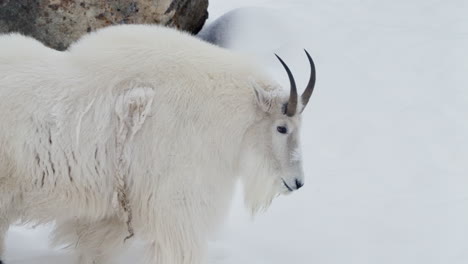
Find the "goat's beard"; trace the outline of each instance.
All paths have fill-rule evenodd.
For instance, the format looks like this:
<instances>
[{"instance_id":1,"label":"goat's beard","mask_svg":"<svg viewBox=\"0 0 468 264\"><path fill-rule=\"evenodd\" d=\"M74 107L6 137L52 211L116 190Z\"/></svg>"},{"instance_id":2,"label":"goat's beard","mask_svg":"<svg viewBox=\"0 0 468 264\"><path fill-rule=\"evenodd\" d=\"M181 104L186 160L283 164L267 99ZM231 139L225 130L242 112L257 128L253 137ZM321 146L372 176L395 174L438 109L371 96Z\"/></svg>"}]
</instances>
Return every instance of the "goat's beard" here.
<instances>
[{"instance_id":1,"label":"goat's beard","mask_svg":"<svg viewBox=\"0 0 468 264\"><path fill-rule=\"evenodd\" d=\"M251 214L255 215L259 212L263 212L267 210L274 198L278 196L280 192L281 181L277 171L265 157L261 158L250 151L244 158L241 167L242 182L243 186L245 203Z\"/></svg>"}]
</instances>

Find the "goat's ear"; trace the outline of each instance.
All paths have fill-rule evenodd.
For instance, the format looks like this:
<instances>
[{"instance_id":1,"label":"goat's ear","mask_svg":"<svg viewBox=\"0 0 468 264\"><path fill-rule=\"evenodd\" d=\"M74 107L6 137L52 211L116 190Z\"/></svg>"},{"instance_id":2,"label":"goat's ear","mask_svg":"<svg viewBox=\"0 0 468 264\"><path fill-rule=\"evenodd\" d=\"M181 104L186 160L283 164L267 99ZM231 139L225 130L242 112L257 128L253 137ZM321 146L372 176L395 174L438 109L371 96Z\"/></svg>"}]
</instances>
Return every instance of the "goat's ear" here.
<instances>
[{"instance_id":1,"label":"goat's ear","mask_svg":"<svg viewBox=\"0 0 468 264\"><path fill-rule=\"evenodd\" d=\"M252 83L253 91L255 95L256 102L258 106L261 110L265 112L269 112L271 110L273 101L270 93L266 91L256 83Z\"/></svg>"},{"instance_id":2,"label":"goat's ear","mask_svg":"<svg viewBox=\"0 0 468 264\"><path fill-rule=\"evenodd\" d=\"M119 123L119 133L122 133L124 135L118 135L131 139L135 134L142 126L151 110L151 108L154 96L154 90L149 87L138 87L138 86L122 92L117 98L115 106L115 111L117 115Z\"/></svg>"}]
</instances>

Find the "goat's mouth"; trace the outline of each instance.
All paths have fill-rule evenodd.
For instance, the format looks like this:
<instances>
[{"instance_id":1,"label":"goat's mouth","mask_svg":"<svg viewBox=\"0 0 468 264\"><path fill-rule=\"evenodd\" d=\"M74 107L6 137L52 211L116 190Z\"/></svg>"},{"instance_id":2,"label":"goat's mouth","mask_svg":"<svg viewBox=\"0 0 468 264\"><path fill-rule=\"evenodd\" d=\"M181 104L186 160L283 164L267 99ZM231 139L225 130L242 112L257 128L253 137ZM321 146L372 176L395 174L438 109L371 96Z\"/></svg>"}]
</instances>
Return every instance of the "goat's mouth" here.
<instances>
[{"instance_id":1,"label":"goat's mouth","mask_svg":"<svg viewBox=\"0 0 468 264\"><path fill-rule=\"evenodd\" d=\"M293 189L286 183L284 179L282 179L283 185L287 188L289 192L293 192Z\"/></svg>"}]
</instances>

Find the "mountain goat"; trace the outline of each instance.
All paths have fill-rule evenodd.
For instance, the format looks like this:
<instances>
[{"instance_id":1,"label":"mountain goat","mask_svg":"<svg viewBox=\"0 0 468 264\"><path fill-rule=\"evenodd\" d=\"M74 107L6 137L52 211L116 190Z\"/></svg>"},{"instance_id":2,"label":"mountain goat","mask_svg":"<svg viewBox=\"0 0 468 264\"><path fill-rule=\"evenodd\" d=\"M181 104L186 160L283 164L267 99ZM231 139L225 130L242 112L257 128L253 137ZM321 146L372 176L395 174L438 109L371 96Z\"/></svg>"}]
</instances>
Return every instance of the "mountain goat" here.
<instances>
[{"instance_id":1,"label":"mountain goat","mask_svg":"<svg viewBox=\"0 0 468 264\"><path fill-rule=\"evenodd\" d=\"M297 190L304 184L299 136L302 112L312 93L315 81L315 70L311 57L307 54L312 70L309 83L302 97L298 98L294 78L285 63L278 57L287 72L291 83L289 95L247 59L172 29L146 25L121 25L103 29L84 37L64 52L55 51L30 38L15 34L0 36L0 211L0 238L2 242L10 224L17 221L39 223L56 222L54 242L76 248L79 264L106 263L132 235L147 243L147 263L168 264L197 264L202 262L207 235L224 219L237 179L243 183L246 203L253 212L266 208L275 196Z\"/></svg>"}]
</instances>

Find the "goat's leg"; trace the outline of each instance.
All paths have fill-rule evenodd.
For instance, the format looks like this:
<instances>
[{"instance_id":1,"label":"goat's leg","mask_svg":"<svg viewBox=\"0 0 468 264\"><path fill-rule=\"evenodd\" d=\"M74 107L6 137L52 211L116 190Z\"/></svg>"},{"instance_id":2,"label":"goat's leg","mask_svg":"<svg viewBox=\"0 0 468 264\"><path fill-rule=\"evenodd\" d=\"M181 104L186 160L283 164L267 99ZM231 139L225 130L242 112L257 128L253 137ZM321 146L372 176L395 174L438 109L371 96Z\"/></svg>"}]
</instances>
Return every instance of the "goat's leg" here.
<instances>
[{"instance_id":1,"label":"goat's leg","mask_svg":"<svg viewBox=\"0 0 468 264\"><path fill-rule=\"evenodd\" d=\"M4 208L0 207L0 264L4 264L4 262L2 262L2 260L4 256L6 235L13 218L10 210L4 210Z\"/></svg>"},{"instance_id":2,"label":"goat's leg","mask_svg":"<svg viewBox=\"0 0 468 264\"><path fill-rule=\"evenodd\" d=\"M5 214L4 216L4 212L0 212L0 264L3 264L2 259L4 255L5 247L5 240L6 234L9 228L10 223L8 219L9 219Z\"/></svg>"},{"instance_id":3,"label":"goat's leg","mask_svg":"<svg viewBox=\"0 0 468 264\"><path fill-rule=\"evenodd\" d=\"M71 221L60 223L57 226L54 239L54 244L69 244L71 248L75 249L78 256L78 264L102 264L109 263L111 257L118 254L124 245L124 240L127 235L127 229L126 224L117 219L106 219L100 221L91 223L82 221Z\"/></svg>"},{"instance_id":4,"label":"goat's leg","mask_svg":"<svg viewBox=\"0 0 468 264\"><path fill-rule=\"evenodd\" d=\"M3 188L0 188L0 264L5 264L2 261L5 252L5 241L7 232L11 223L16 220L14 210L11 209L16 205L12 204L14 201L14 196L10 191L10 195L4 195L9 192L1 192Z\"/></svg>"},{"instance_id":5,"label":"goat's leg","mask_svg":"<svg viewBox=\"0 0 468 264\"><path fill-rule=\"evenodd\" d=\"M191 232L189 228L185 227L176 228L172 227L164 228L164 231L156 233L154 237L156 239L147 244L147 261L144 263L153 264L164 264L168 263L175 264L200 264L203 259L203 251L204 249L203 244L200 239L196 236L194 232Z\"/></svg>"}]
</instances>

